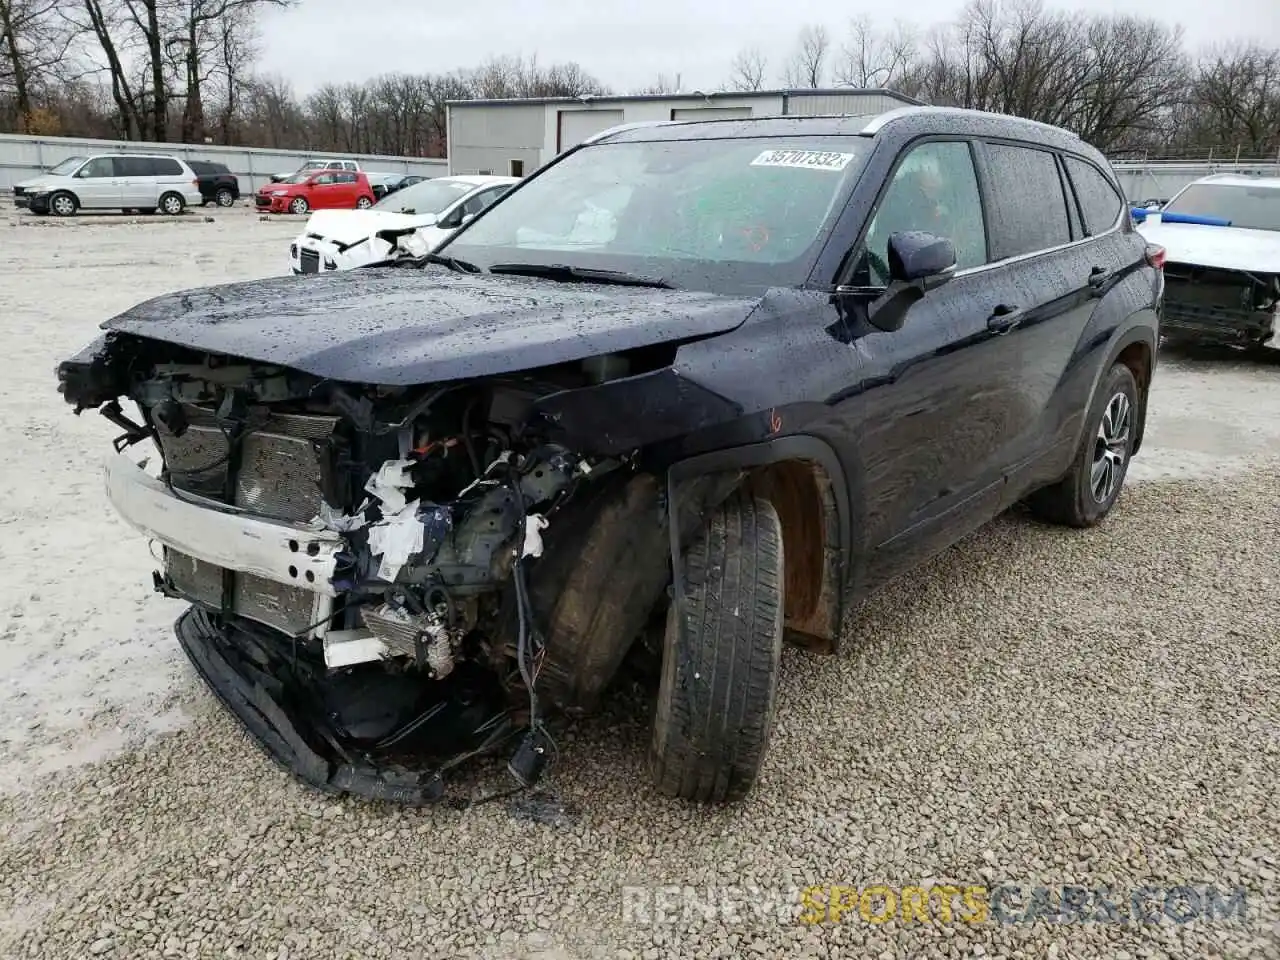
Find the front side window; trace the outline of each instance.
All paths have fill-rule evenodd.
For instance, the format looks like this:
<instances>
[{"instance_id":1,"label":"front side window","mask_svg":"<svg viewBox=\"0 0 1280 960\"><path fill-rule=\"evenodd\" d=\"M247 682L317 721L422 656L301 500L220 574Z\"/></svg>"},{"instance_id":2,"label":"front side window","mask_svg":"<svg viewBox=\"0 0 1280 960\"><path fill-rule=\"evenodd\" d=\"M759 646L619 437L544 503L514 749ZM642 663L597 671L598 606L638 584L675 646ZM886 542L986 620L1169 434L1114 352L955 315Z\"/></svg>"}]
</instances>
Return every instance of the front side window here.
<instances>
[{"instance_id":1,"label":"front side window","mask_svg":"<svg viewBox=\"0 0 1280 960\"><path fill-rule=\"evenodd\" d=\"M872 145L862 137L819 137L735 138L671 141L606 142L581 148L536 175L465 229L448 246L449 255L479 264L564 264L658 276L671 283L715 290L725 286L802 285Z\"/></svg>"},{"instance_id":2,"label":"front side window","mask_svg":"<svg viewBox=\"0 0 1280 960\"><path fill-rule=\"evenodd\" d=\"M988 199L991 215L992 260L998 260L1030 254L1067 244L1072 238L1063 186L1054 154L1048 151L1015 145L990 143L984 146L993 195Z\"/></svg>"},{"instance_id":3,"label":"front side window","mask_svg":"<svg viewBox=\"0 0 1280 960\"><path fill-rule=\"evenodd\" d=\"M478 193L465 201L462 212L464 216L477 216L500 198L509 188L504 186L495 189L491 189Z\"/></svg>"},{"instance_id":4,"label":"front side window","mask_svg":"<svg viewBox=\"0 0 1280 960\"><path fill-rule=\"evenodd\" d=\"M1188 186L1168 203L1160 212L1227 219L1233 227L1280 232L1280 188L1245 184L1200 183Z\"/></svg>"},{"instance_id":5,"label":"front side window","mask_svg":"<svg viewBox=\"0 0 1280 960\"><path fill-rule=\"evenodd\" d=\"M912 148L897 167L868 227L865 242L865 261L859 265L860 276L854 280L859 286L886 286L889 282L888 245L891 235L899 232L922 231L950 240L955 248L958 270L983 265L987 260L987 241L981 199L970 146L965 141L928 142Z\"/></svg>"},{"instance_id":6,"label":"front side window","mask_svg":"<svg viewBox=\"0 0 1280 960\"><path fill-rule=\"evenodd\" d=\"M77 178L110 178L116 175L113 157L94 157L77 172Z\"/></svg>"},{"instance_id":7,"label":"front side window","mask_svg":"<svg viewBox=\"0 0 1280 960\"><path fill-rule=\"evenodd\" d=\"M325 173L314 176L311 181L314 186L329 185L335 183L336 175L332 173Z\"/></svg>"},{"instance_id":8,"label":"front side window","mask_svg":"<svg viewBox=\"0 0 1280 960\"><path fill-rule=\"evenodd\" d=\"M1093 165L1070 156L1064 158L1068 172L1085 219L1085 228L1090 236L1105 232L1118 223L1124 208L1124 200L1108 179Z\"/></svg>"}]
</instances>

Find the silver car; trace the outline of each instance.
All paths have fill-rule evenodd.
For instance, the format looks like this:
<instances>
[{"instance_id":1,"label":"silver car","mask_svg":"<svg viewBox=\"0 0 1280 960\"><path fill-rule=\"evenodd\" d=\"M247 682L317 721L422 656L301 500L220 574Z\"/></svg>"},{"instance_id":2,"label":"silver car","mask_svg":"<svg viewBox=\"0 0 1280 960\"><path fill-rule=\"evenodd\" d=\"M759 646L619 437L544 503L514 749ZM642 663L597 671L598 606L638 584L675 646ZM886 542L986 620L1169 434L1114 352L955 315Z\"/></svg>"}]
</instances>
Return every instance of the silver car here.
<instances>
[{"instance_id":1,"label":"silver car","mask_svg":"<svg viewBox=\"0 0 1280 960\"><path fill-rule=\"evenodd\" d=\"M172 156L145 154L105 154L93 156L68 158L43 174L16 184L14 188L14 202L17 207L30 209L33 213L71 216L79 210L137 210L146 214L157 210L170 215L181 214L188 204L199 205L201 198L197 176L185 162Z\"/></svg>"}]
</instances>

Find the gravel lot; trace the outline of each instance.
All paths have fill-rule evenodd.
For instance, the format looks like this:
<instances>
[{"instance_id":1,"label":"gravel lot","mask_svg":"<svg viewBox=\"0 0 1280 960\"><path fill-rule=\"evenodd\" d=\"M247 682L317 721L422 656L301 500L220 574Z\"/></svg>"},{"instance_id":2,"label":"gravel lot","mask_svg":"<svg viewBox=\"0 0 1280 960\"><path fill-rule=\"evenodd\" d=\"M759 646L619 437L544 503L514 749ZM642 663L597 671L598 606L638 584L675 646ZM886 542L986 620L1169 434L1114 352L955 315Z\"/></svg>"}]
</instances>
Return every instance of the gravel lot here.
<instances>
[{"instance_id":1,"label":"gravel lot","mask_svg":"<svg viewBox=\"0 0 1280 960\"><path fill-rule=\"evenodd\" d=\"M1225 357L1165 357L1157 376L1147 443L1116 516L1087 535L1006 516L854 612L849 656L818 661L789 650L784 658L778 724L766 778L750 801L731 809L697 810L653 796L644 775L648 717L643 694L622 689L604 717L573 728L548 786L562 803L534 815L502 805L416 811L319 797L272 766L197 682L168 631L179 607L150 593L148 546L109 513L96 468L113 430L97 416L73 417L54 390L53 365L89 341L101 319L146 297L192 285L280 274L297 222L265 222L243 209L169 220L0 218L0 324L6 349L0 403L7 439L0 504L0 684L0 957L519 957L552 959L607 957L1280 957L1280 626L1280 363ZM754 904L799 907L795 886L1111 885L1122 901L1137 886L1247 887L1247 919L1149 923L868 923L855 911L819 927L752 906L729 888L761 887ZM684 884L739 910L627 915L624 905ZM506 785L497 764L454 786L478 794Z\"/></svg>"}]
</instances>

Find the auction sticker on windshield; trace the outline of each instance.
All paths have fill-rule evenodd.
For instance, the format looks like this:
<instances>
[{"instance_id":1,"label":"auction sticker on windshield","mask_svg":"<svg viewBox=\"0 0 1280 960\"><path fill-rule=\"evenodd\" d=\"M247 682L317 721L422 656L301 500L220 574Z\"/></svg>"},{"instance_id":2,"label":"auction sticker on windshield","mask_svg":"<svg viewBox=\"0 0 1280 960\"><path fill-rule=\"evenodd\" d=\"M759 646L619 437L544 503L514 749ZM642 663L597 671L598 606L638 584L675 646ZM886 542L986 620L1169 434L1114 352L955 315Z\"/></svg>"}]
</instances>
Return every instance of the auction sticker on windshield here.
<instances>
[{"instance_id":1,"label":"auction sticker on windshield","mask_svg":"<svg viewBox=\"0 0 1280 960\"><path fill-rule=\"evenodd\" d=\"M797 150L769 150L763 152L752 161L751 166L794 167L798 168L842 171L854 157L855 154L832 152Z\"/></svg>"}]
</instances>

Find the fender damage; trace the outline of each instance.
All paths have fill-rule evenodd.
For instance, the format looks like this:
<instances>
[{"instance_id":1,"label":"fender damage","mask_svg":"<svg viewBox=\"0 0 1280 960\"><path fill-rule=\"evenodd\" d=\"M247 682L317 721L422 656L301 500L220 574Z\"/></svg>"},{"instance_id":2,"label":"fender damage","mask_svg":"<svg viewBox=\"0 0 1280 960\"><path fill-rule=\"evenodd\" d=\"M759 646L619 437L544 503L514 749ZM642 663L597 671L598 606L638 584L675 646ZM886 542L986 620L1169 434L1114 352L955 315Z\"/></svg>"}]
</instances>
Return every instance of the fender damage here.
<instances>
[{"instance_id":1,"label":"fender damage","mask_svg":"<svg viewBox=\"0 0 1280 960\"><path fill-rule=\"evenodd\" d=\"M739 419L737 406L679 374L673 363L679 344L738 326L754 303L660 290L536 289L517 281L496 294L443 280L410 323L406 287L380 276L343 281L311 305L304 298L342 275L290 291L287 327L270 281L158 298L104 324L107 333L59 368L60 392L77 411L95 407L123 430L107 468L109 497L124 519L162 546L156 590L191 604L176 625L177 638L202 677L276 761L318 789L415 804L440 798L448 770L478 754L509 750L511 774L532 784L554 749L545 719L594 709L636 637L666 601L672 527L688 526L700 504L680 508L674 523L666 496L667 443ZM500 317L519 309L524 349L491 342ZM354 327L336 346L334 331L343 323Z\"/></svg>"}]
</instances>

